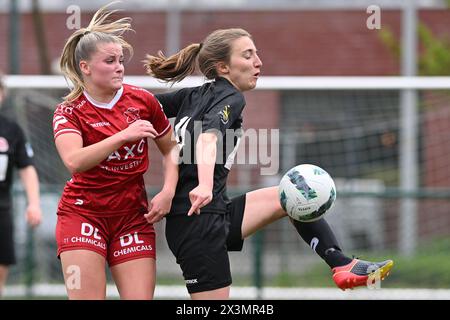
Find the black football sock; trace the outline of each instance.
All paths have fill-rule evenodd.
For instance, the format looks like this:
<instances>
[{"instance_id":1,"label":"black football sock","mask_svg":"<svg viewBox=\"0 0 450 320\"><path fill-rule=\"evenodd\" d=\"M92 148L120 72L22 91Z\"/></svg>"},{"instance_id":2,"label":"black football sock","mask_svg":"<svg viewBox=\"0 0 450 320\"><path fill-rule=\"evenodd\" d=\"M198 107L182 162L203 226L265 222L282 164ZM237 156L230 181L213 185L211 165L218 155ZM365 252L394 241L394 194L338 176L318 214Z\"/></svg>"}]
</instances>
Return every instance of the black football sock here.
<instances>
[{"instance_id":1,"label":"black football sock","mask_svg":"<svg viewBox=\"0 0 450 320\"><path fill-rule=\"evenodd\" d=\"M301 222L291 219L290 219L299 234L308 245L332 268L345 265L351 262L352 259L344 255L335 237L333 232L327 222L323 218L313 222Z\"/></svg>"}]
</instances>

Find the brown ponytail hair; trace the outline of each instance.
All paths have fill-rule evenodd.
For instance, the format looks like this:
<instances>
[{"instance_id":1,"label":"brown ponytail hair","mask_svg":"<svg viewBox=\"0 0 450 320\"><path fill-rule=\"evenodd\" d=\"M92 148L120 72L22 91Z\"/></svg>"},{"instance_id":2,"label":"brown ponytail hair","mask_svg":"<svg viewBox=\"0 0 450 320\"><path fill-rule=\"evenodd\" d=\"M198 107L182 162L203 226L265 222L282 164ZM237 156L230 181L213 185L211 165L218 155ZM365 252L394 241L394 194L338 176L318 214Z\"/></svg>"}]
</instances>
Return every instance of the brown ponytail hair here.
<instances>
[{"instance_id":1,"label":"brown ponytail hair","mask_svg":"<svg viewBox=\"0 0 450 320\"><path fill-rule=\"evenodd\" d=\"M133 47L123 39L122 34L131 29L131 19L127 17L114 21L107 21L108 16L120 10L107 11L107 9L113 2L99 9L94 15L89 24L86 28L82 28L76 31L70 36L65 45L60 60L60 67L62 72L66 78L70 79L74 86L70 93L64 97L65 102L69 102L78 98L82 93L85 88L83 79L79 64L81 60L89 60L90 56L97 50L97 44L102 43L116 43L120 45L130 53L131 57L133 53Z\"/></svg>"},{"instance_id":2,"label":"brown ponytail hair","mask_svg":"<svg viewBox=\"0 0 450 320\"><path fill-rule=\"evenodd\" d=\"M224 29L216 30L206 37L203 43L193 44L186 47L177 53L167 58L160 50L157 56L147 55L144 61L144 65L148 74L156 78L164 81L173 83L178 82L194 72L198 63L200 70L207 79L214 79L218 76L216 68L218 62L222 62L229 63L231 52L231 43L235 40L245 36L251 38L251 36L247 31L238 28Z\"/></svg>"}]
</instances>

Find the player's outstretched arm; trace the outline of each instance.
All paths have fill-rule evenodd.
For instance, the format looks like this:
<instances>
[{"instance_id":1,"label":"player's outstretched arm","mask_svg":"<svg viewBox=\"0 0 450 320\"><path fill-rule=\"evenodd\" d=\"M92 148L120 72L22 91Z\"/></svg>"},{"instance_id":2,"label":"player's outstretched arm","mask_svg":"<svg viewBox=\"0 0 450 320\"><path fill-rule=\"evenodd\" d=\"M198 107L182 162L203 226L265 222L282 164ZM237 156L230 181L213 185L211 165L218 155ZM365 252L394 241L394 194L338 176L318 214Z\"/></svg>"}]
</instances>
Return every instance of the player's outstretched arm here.
<instances>
[{"instance_id":1,"label":"player's outstretched arm","mask_svg":"<svg viewBox=\"0 0 450 320\"><path fill-rule=\"evenodd\" d=\"M56 147L61 158L65 165L71 173L83 172L92 168L97 165L109 156L113 152L122 146L124 143L136 141L142 138L154 138L158 134L149 121L143 120L137 120L127 128L97 143L84 147L82 138L79 134L73 133L60 134L55 140Z\"/></svg>"},{"instance_id":2,"label":"player's outstretched arm","mask_svg":"<svg viewBox=\"0 0 450 320\"><path fill-rule=\"evenodd\" d=\"M164 170L164 183L162 189L150 202L150 211L144 215L149 223L155 223L164 218L164 216L170 212L172 200L175 194L176 187L178 182L178 168L179 148L173 136L173 131L169 130L165 135L159 138L155 139L155 142L163 156Z\"/></svg>"}]
</instances>

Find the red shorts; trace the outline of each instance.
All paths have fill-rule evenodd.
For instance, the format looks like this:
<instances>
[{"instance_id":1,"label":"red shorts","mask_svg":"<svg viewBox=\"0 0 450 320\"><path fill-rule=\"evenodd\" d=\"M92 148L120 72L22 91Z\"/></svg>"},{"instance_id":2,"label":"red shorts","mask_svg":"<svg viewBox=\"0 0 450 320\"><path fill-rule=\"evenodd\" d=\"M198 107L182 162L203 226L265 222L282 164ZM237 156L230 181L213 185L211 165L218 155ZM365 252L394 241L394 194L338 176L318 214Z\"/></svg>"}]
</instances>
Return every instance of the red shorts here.
<instances>
[{"instance_id":1,"label":"red shorts","mask_svg":"<svg viewBox=\"0 0 450 320\"><path fill-rule=\"evenodd\" d=\"M131 260L142 258L156 258L155 233L153 225L148 223L142 213L137 212L133 214L109 217L101 217L89 216L73 212L58 211L58 216L56 228L57 254L59 258L61 252L81 249L93 251L102 255L111 266Z\"/></svg>"}]
</instances>

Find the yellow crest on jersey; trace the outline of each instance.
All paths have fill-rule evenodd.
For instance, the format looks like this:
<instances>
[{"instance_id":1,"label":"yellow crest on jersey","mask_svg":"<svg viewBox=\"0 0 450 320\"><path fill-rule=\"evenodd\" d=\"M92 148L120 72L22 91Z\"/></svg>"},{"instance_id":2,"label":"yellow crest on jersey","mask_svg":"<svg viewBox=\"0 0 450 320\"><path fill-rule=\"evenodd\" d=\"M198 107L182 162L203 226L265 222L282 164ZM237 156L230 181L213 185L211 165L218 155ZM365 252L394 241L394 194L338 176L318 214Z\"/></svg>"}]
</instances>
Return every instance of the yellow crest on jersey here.
<instances>
[{"instance_id":1,"label":"yellow crest on jersey","mask_svg":"<svg viewBox=\"0 0 450 320\"><path fill-rule=\"evenodd\" d=\"M230 110L231 109L230 105L226 105L220 113L219 113L221 117L221 120L223 124L227 124L229 120Z\"/></svg>"}]
</instances>

